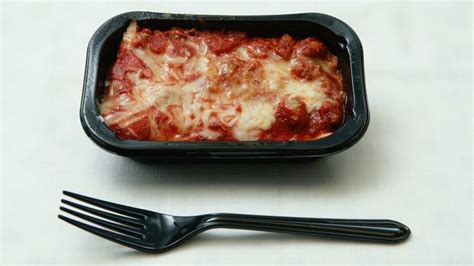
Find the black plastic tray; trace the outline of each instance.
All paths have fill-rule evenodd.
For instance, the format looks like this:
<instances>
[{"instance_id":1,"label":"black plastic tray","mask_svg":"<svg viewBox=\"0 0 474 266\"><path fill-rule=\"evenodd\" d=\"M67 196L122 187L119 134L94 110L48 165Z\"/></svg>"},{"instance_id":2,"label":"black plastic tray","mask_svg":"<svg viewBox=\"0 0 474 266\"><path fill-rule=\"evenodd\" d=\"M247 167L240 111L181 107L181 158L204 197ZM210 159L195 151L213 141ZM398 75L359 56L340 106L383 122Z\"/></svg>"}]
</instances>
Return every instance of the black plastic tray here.
<instances>
[{"instance_id":1,"label":"black plastic tray","mask_svg":"<svg viewBox=\"0 0 474 266\"><path fill-rule=\"evenodd\" d=\"M208 158L215 159L238 158L242 159L271 158L297 158L320 157L340 152L355 144L364 134L370 121L365 88L362 46L355 32L347 25L334 17L317 13L292 14L286 15L240 16L197 15L146 12L136 11L118 15L105 22L93 35L88 46L84 83L80 112L81 123L87 135L99 146L110 152L129 157L140 159L197 159ZM131 20L136 20L141 27L164 30L174 27L205 29L223 29L244 31L251 36L274 37L287 33L296 38L301 38L313 36L319 38L339 60L339 66L343 79L347 100L344 123L338 130L328 137L313 141L261 142L257 141L225 142L166 142L121 140L101 121L97 103L103 93L107 72L115 60L123 34Z\"/></svg>"}]
</instances>

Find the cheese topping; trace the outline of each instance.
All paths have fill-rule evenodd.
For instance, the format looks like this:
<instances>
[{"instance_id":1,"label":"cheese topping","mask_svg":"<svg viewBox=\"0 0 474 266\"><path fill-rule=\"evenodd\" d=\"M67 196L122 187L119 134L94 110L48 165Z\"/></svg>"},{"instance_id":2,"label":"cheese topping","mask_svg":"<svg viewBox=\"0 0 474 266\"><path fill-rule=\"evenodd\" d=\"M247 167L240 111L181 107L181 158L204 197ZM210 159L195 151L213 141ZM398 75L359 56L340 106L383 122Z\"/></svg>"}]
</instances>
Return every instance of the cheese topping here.
<instances>
[{"instance_id":1,"label":"cheese topping","mask_svg":"<svg viewBox=\"0 0 474 266\"><path fill-rule=\"evenodd\" d=\"M343 120L344 94L342 90L342 79L337 69L337 58L328 52L323 44L313 38L311 43L305 40L296 42L288 34L280 38L247 38L243 33L201 32L193 30L172 29L166 32L139 29L136 22L132 22L124 35L117 60L111 70L105 93L99 107L105 122L120 138L127 139L166 141L195 140L231 140L244 141L267 140L311 140L329 135ZM291 40L290 44L282 44L283 40Z\"/></svg>"}]
</instances>

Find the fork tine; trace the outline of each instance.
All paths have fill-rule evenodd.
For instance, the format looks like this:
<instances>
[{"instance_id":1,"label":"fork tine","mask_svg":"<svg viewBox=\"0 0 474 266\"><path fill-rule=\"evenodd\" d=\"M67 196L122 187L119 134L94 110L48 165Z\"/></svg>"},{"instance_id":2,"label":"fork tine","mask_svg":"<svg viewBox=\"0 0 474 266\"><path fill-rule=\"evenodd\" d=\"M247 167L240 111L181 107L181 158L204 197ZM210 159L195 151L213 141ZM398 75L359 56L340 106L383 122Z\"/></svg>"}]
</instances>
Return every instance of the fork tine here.
<instances>
[{"instance_id":1,"label":"fork tine","mask_svg":"<svg viewBox=\"0 0 474 266\"><path fill-rule=\"evenodd\" d=\"M143 236L139 231L135 230L132 228L110 222L77 212L68 208L60 206L60 210L61 210L65 212L98 225L111 229L129 236L132 237L139 238L137 239L143 238Z\"/></svg>"},{"instance_id":2,"label":"fork tine","mask_svg":"<svg viewBox=\"0 0 474 266\"><path fill-rule=\"evenodd\" d=\"M125 224L134 227L138 227L142 228L145 226L137 220L123 216L121 216L106 212L96 209L92 208L73 202L63 199L60 201L65 204L76 208L81 210L95 215L104 218L114 221L118 223Z\"/></svg>"},{"instance_id":3,"label":"fork tine","mask_svg":"<svg viewBox=\"0 0 474 266\"><path fill-rule=\"evenodd\" d=\"M131 207L114 203L93 198L67 191L63 191L63 194L76 199L90 204L99 207L112 211L125 215L140 219L143 218L152 213L151 211Z\"/></svg>"},{"instance_id":4,"label":"fork tine","mask_svg":"<svg viewBox=\"0 0 474 266\"><path fill-rule=\"evenodd\" d=\"M67 217L62 215L58 215L58 218L62 220L80 228L86 231L114 242L140 251L150 252L154 251L152 247L148 246L141 241L130 237L113 232L83 223Z\"/></svg>"}]
</instances>

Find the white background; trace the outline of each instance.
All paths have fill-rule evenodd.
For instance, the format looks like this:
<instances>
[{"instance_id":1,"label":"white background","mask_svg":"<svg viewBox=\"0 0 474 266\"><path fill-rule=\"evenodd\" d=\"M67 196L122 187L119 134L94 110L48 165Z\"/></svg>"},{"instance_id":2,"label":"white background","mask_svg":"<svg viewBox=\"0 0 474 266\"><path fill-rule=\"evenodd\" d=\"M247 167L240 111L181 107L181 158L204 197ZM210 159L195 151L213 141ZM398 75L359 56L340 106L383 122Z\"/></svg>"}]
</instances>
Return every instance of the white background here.
<instances>
[{"instance_id":1,"label":"white background","mask_svg":"<svg viewBox=\"0 0 474 266\"><path fill-rule=\"evenodd\" d=\"M49 264L152 264L213 265L233 264L306 265L341 263L346 264L472 264L472 3L297 3L269 1L251 4L247 2L205 3L180 2L140 3L6 3L2 3L2 175L1 180L2 264L28 263ZM97 27L111 16L131 10L211 14L268 14L306 12L320 12L334 15L352 26L364 45L367 88L372 121L365 136L355 147L338 155L308 163L258 163L142 164L107 153L96 146L86 137L79 123L79 108L87 42ZM180 215L190 215L211 212L233 212L293 216L355 218L392 218L411 226L412 237L398 246L328 240L308 237L226 230L210 231L167 253L156 255L141 254L93 236L57 219L63 189L69 190L139 207Z\"/></svg>"}]
</instances>

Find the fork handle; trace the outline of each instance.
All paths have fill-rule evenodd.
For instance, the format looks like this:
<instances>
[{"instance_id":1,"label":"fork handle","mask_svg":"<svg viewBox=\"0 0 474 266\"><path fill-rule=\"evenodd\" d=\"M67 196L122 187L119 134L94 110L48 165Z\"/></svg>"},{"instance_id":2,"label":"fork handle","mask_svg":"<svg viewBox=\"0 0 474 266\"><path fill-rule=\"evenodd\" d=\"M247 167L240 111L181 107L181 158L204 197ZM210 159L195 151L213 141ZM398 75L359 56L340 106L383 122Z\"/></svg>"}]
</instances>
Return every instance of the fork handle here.
<instances>
[{"instance_id":1,"label":"fork handle","mask_svg":"<svg viewBox=\"0 0 474 266\"><path fill-rule=\"evenodd\" d=\"M219 214L211 214L204 216L203 226L207 229L214 228L229 228L286 233L308 235L356 240L361 240L382 242L386 242L390 243L404 241L410 234L410 229L402 223L391 220L334 219L314 218L281 217L277 216L265 216L238 214L217 213Z\"/></svg>"}]
</instances>

